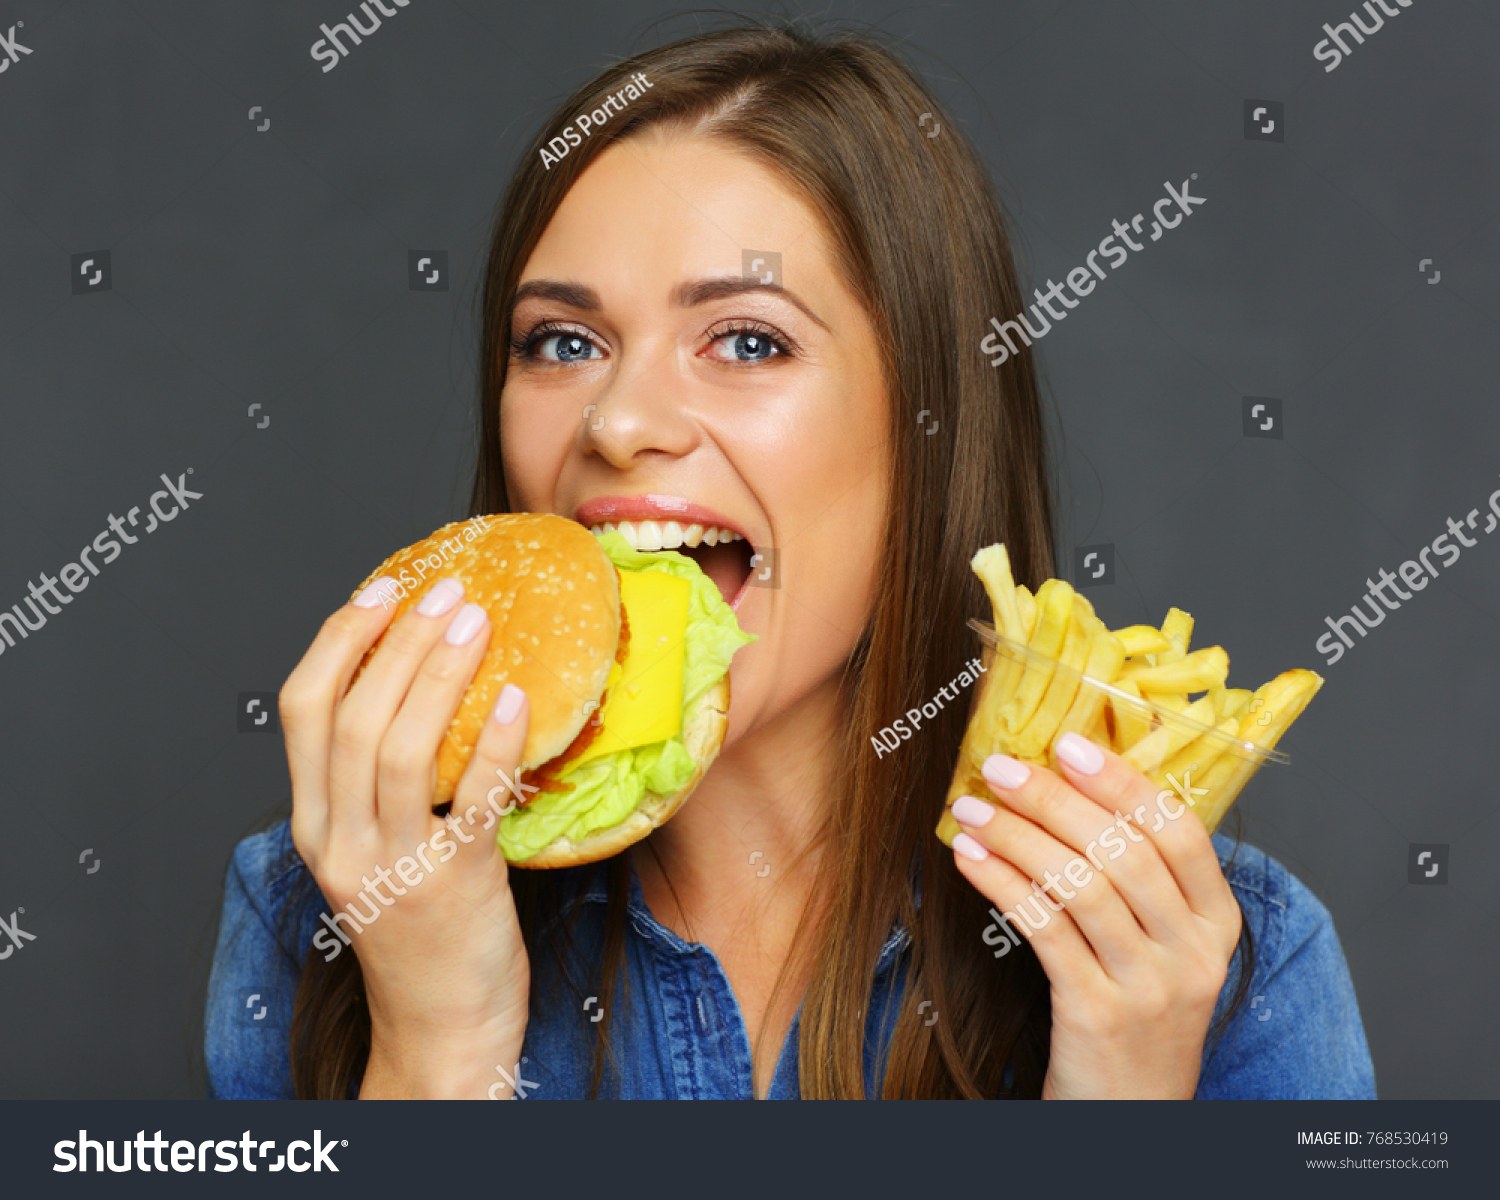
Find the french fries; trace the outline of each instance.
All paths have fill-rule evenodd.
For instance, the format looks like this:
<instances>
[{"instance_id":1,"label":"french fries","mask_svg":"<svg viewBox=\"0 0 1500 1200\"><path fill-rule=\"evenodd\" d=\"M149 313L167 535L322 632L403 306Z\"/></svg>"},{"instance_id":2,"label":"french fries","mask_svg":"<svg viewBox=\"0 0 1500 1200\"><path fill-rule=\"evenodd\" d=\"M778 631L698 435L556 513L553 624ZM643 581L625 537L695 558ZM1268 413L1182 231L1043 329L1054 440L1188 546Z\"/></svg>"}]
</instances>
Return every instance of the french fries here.
<instances>
[{"instance_id":1,"label":"french fries","mask_svg":"<svg viewBox=\"0 0 1500 1200\"><path fill-rule=\"evenodd\" d=\"M1220 646L1197 650L1171 662L1160 662L1156 665L1129 665L1121 671L1120 678L1132 680L1143 693L1162 692L1187 694L1206 691L1225 685L1228 669L1228 655Z\"/></svg>"},{"instance_id":2,"label":"french fries","mask_svg":"<svg viewBox=\"0 0 1500 1200\"><path fill-rule=\"evenodd\" d=\"M1126 703L1113 695L1106 700L1112 711L1114 731L1111 748L1120 754L1128 747L1137 743L1151 731L1152 721L1150 710L1143 704ZM1138 701L1143 699L1134 682L1126 681L1116 684L1117 691L1124 692Z\"/></svg>"},{"instance_id":3,"label":"french fries","mask_svg":"<svg viewBox=\"0 0 1500 1200\"><path fill-rule=\"evenodd\" d=\"M980 767L994 752L1057 769L1053 748L1060 734L1073 731L1112 748L1159 786L1185 794L1210 833L1215 829L1261 761L1321 687L1323 679L1310 670L1287 670L1255 691L1227 686L1229 658L1220 646L1190 649L1194 618L1178 608L1170 609L1159 630L1144 624L1108 631L1088 601L1063 580L1047 579L1035 594L1014 582L1004 545L982 548L970 562L990 598L995 632L1030 655L999 646L991 654L946 800L948 808L960 794L987 795ZM960 827L946 808L936 833L948 845Z\"/></svg>"},{"instance_id":4,"label":"french fries","mask_svg":"<svg viewBox=\"0 0 1500 1200\"><path fill-rule=\"evenodd\" d=\"M1190 726L1174 722L1162 724L1134 745L1126 749L1121 757L1149 776L1169 757L1184 747L1199 734ZM1188 705L1180 716L1200 724L1213 719L1212 700L1205 697Z\"/></svg>"},{"instance_id":5,"label":"french fries","mask_svg":"<svg viewBox=\"0 0 1500 1200\"><path fill-rule=\"evenodd\" d=\"M1114 632L1114 636L1119 640L1127 656L1137 656L1162 652L1170 649L1171 645L1161 631L1151 626L1142 624L1128 627Z\"/></svg>"}]
</instances>

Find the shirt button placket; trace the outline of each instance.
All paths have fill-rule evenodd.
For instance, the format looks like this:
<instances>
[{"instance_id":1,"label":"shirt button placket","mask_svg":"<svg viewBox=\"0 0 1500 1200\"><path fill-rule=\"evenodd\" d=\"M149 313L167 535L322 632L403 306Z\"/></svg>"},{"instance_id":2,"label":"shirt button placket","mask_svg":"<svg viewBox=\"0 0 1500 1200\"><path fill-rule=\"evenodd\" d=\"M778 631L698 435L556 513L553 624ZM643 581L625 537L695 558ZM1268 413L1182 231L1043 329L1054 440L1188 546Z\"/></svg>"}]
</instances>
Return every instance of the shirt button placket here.
<instances>
[{"instance_id":1,"label":"shirt button placket","mask_svg":"<svg viewBox=\"0 0 1500 1200\"><path fill-rule=\"evenodd\" d=\"M701 952L695 958L696 978L691 1004L698 1041L700 1059L705 1069L705 1082L716 1096L723 1096L727 1093L726 1080L732 1077L725 1062L720 1038L715 1035L720 1025L715 994L715 969L712 957Z\"/></svg>"},{"instance_id":2,"label":"shirt button placket","mask_svg":"<svg viewBox=\"0 0 1500 1200\"><path fill-rule=\"evenodd\" d=\"M744 1025L726 1017L726 1006L730 1012L738 1012L728 980L717 960L710 955L700 961L700 989L695 1007L701 1006L698 1017L706 1044L711 1044L715 1075L714 1081L719 1095L729 1098L753 1098L753 1064L749 1044L737 1033Z\"/></svg>"}]
</instances>

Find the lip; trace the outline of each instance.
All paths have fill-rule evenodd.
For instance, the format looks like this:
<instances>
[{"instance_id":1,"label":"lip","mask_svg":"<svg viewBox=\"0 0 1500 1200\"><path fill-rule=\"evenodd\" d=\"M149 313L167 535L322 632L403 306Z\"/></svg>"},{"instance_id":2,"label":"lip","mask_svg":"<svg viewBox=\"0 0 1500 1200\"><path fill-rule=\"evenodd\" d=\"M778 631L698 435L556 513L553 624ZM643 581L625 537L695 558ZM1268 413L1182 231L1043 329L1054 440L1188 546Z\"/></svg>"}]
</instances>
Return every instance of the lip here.
<instances>
[{"instance_id":1,"label":"lip","mask_svg":"<svg viewBox=\"0 0 1500 1200\"><path fill-rule=\"evenodd\" d=\"M754 552L756 543L742 527L719 512L677 496L662 494L606 495L585 501L577 507L573 519L586 527L611 522L647 520L675 520L681 524L699 524L728 528L742 537ZM749 590L748 575L728 605L736 612Z\"/></svg>"},{"instance_id":2,"label":"lip","mask_svg":"<svg viewBox=\"0 0 1500 1200\"><path fill-rule=\"evenodd\" d=\"M648 520L675 520L682 524L697 524L719 526L739 534L753 546L753 541L748 533L734 522L716 511L675 496L655 494L632 496L600 496L585 502L577 508L573 520L586 526L610 522Z\"/></svg>"}]
</instances>

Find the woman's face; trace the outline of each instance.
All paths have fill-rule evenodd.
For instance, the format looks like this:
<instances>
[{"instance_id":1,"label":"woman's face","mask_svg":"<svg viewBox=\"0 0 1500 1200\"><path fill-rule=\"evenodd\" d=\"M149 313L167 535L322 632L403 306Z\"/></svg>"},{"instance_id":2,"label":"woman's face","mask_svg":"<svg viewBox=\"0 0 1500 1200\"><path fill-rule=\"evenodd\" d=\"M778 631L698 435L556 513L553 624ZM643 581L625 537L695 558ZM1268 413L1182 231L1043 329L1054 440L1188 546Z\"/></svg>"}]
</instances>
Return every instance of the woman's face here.
<instances>
[{"instance_id":1,"label":"woman's face","mask_svg":"<svg viewBox=\"0 0 1500 1200\"><path fill-rule=\"evenodd\" d=\"M737 652L730 675L733 701L726 745L780 714L839 668L867 623L880 564L888 482L888 408L875 332L867 315L839 276L820 217L771 171L718 142L652 130L610 148L575 182L525 266L511 323L512 357L500 405L505 468L510 498L518 510L559 514L596 528L610 522L646 549L674 547L695 558L735 608L740 626L761 639ZM733 530L740 539L689 545L710 528ZM765 264L763 251L780 255L780 270L768 284Z\"/></svg>"}]
</instances>

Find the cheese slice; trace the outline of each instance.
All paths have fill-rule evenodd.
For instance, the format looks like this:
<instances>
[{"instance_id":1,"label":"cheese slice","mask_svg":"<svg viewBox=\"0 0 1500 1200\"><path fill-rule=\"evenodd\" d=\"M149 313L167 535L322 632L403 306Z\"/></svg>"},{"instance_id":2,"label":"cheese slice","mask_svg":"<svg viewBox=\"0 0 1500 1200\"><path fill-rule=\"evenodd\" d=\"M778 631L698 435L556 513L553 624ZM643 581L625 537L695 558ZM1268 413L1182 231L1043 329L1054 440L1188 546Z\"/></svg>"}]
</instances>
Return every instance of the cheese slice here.
<instances>
[{"instance_id":1,"label":"cheese slice","mask_svg":"<svg viewBox=\"0 0 1500 1200\"><path fill-rule=\"evenodd\" d=\"M691 584L662 570L620 571L621 603L628 617L629 639L625 663L611 671L600 732L573 765L620 751L664 741L681 733L685 645Z\"/></svg>"}]
</instances>

